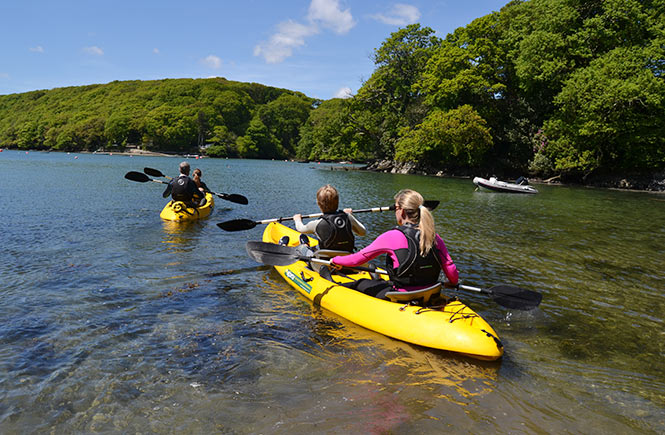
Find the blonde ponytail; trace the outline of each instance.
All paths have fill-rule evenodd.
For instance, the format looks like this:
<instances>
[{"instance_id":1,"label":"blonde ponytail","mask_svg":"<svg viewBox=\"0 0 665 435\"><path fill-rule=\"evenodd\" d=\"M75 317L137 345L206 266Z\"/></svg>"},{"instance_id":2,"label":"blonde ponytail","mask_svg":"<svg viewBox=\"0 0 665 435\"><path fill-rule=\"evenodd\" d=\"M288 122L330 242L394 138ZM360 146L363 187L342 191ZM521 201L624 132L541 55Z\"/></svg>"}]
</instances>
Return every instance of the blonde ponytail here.
<instances>
[{"instance_id":1,"label":"blonde ponytail","mask_svg":"<svg viewBox=\"0 0 665 435\"><path fill-rule=\"evenodd\" d=\"M395 195L395 200L398 206L405 211L408 220L416 224L420 232L420 242L419 251L422 256L426 256L434 244L435 240L435 225L433 217L431 213L424 205L424 199L418 192L408 189L403 189Z\"/></svg>"}]
</instances>

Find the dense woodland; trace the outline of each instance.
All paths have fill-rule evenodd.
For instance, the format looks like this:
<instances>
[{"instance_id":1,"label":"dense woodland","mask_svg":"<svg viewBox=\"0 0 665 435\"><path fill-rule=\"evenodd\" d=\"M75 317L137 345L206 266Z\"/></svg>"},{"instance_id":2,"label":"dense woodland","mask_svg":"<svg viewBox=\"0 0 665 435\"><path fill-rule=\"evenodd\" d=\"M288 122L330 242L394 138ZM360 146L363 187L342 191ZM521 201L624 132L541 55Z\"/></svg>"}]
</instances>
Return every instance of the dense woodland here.
<instances>
[{"instance_id":1,"label":"dense woodland","mask_svg":"<svg viewBox=\"0 0 665 435\"><path fill-rule=\"evenodd\" d=\"M252 158L270 158L294 155L300 127L306 121L315 101L300 93L252 83L242 83L216 79L171 79L156 81L128 81L0 96L0 142L5 146L27 149L49 149L67 151L94 151L102 149L122 149L129 145L140 145L144 150L179 153L198 153L204 146L210 156L226 156Z\"/></svg>"},{"instance_id":2,"label":"dense woodland","mask_svg":"<svg viewBox=\"0 0 665 435\"><path fill-rule=\"evenodd\" d=\"M442 39L431 29L414 23L390 35L374 52L375 71L352 98L317 101L298 92L218 79L115 82L109 84L67 88L0 96L0 145L29 149L92 150L137 144L148 150L174 152L196 152L203 147L208 155L248 158L286 158L363 161L384 159L453 172L527 173L544 177L557 175L580 180L593 173L652 173L665 170L665 0L534 0L510 2L499 11L477 19Z\"/></svg>"}]
</instances>

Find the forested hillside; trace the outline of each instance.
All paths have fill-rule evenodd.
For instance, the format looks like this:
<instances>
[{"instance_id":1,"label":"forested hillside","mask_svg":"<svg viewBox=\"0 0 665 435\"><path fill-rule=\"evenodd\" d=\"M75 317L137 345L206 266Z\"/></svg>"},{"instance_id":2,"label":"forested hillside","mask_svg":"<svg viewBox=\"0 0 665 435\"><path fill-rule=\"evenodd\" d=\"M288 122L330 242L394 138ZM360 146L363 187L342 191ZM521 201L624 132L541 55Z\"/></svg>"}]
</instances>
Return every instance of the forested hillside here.
<instances>
[{"instance_id":1,"label":"forested hillside","mask_svg":"<svg viewBox=\"0 0 665 435\"><path fill-rule=\"evenodd\" d=\"M208 155L256 158L296 157L307 160L390 160L409 167L425 167L465 173L528 173L544 177L559 175L580 180L591 174L652 173L665 170L665 0L514 0L495 13L479 18L441 39L433 29L412 24L392 34L374 52L375 71L352 98L319 102L293 91L218 79L189 79L121 82L0 96L0 146L65 150L94 150L104 147L137 144L154 151L192 152L209 143Z\"/></svg>"},{"instance_id":2,"label":"forested hillside","mask_svg":"<svg viewBox=\"0 0 665 435\"><path fill-rule=\"evenodd\" d=\"M561 175L581 179L592 173L644 173L665 169L665 0L535 0L511 2L498 12L480 18L440 40L432 29L413 24L392 34L374 53L375 71L351 100L326 101L310 114L297 150L300 158L384 159L453 171L520 172L543 176Z\"/></svg>"},{"instance_id":3,"label":"forested hillside","mask_svg":"<svg viewBox=\"0 0 665 435\"><path fill-rule=\"evenodd\" d=\"M97 150L101 148L122 148L129 144L139 145L148 150L167 152L199 152L199 148L209 144L208 155L216 156L277 158L294 155L300 127L309 116L314 100L296 92L264 86L259 84L234 82L219 78L208 79L172 79L156 81L129 81L87 86L61 88L50 90L0 96L0 145L25 149L49 149L67 151Z\"/></svg>"}]
</instances>

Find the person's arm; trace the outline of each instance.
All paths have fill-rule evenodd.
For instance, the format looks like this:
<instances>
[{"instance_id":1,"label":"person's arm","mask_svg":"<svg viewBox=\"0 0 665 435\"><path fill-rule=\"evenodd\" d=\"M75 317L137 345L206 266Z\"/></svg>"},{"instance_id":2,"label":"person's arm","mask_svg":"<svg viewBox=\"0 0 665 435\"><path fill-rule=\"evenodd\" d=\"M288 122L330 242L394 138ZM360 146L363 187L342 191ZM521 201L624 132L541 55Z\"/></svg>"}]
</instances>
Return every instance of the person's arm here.
<instances>
[{"instance_id":1,"label":"person's arm","mask_svg":"<svg viewBox=\"0 0 665 435\"><path fill-rule=\"evenodd\" d=\"M406 239L399 230L391 230L377 237L371 244L354 254L333 257L331 261L334 265L351 267L361 265L377 257L382 254L390 255L393 260L393 264L398 268L399 262L394 252L395 249L399 249L403 244L399 237L400 235L405 243Z\"/></svg>"},{"instance_id":2,"label":"person's arm","mask_svg":"<svg viewBox=\"0 0 665 435\"><path fill-rule=\"evenodd\" d=\"M314 234L317 226L321 219L317 219L309 222L305 225L303 224L301 214L297 214L293 216L296 231L306 234Z\"/></svg>"},{"instance_id":3,"label":"person's arm","mask_svg":"<svg viewBox=\"0 0 665 435\"><path fill-rule=\"evenodd\" d=\"M448 252L444 242L441 237L437 234L435 237L436 246L443 271L450 284L454 285L458 285L458 272L456 267L451 257Z\"/></svg>"},{"instance_id":4,"label":"person's arm","mask_svg":"<svg viewBox=\"0 0 665 435\"><path fill-rule=\"evenodd\" d=\"M352 229L354 233L360 236L364 236L366 233L366 229L364 225L353 216L352 211L352 209L348 208L343 210L347 214L352 225Z\"/></svg>"}]
</instances>

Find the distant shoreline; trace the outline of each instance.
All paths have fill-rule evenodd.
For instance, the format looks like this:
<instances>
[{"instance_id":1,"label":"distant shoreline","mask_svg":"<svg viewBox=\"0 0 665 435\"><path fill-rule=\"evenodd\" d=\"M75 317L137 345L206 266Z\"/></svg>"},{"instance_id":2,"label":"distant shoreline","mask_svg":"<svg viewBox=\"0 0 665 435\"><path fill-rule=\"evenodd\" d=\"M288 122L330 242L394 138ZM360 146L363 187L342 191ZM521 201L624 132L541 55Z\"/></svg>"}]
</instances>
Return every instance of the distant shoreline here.
<instances>
[{"instance_id":1,"label":"distant shoreline","mask_svg":"<svg viewBox=\"0 0 665 435\"><path fill-rule=\"evenodd\" d=\"M113 155L148 156L174 157L180 156L176 154L169 154L149 151L139 150L135 150L133 149L129 151L91 151L80 151L77 153L86 154L90 154Z\"/></svg>"},{"instance_id":2,"label":"distant shoreline","mask_svg":"<svg viewBox=\"0 0 665 435\"><path fill-rule=\"evenodd\" d=\"M553 177L549 179L545 179L526 177L531 181L537 184L557 186L571 186L601 188L615 190L641 192L665 194L665 171L651 174L613 175L599 175L590 177L585 183L566 180L562 181L559 177ZM411 163L397 163L391 160L377 160L357 169L374 172L386 172L402 174L419 175L438 177L473 179L474 175L468 173L456 174L433 168L427 168ZM508 181L518 177L511 177L505 174L497 174L499 179ZM479 172L478 176L488 176Z\"/></svg>"}]
</instances>

